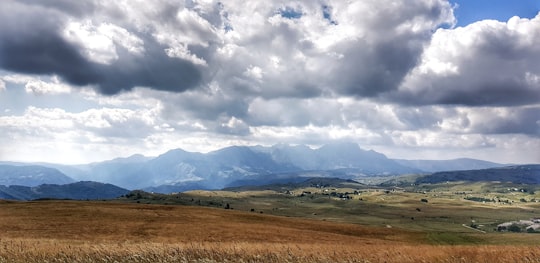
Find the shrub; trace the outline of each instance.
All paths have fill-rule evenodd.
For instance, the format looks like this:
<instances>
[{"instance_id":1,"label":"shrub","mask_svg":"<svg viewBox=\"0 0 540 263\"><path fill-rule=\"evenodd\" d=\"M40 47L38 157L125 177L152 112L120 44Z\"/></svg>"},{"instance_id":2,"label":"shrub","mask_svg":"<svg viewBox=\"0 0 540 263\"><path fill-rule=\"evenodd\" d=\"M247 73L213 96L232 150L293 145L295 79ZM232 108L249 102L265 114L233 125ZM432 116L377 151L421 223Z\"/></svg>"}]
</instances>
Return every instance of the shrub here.
<instances>
[{"instance_id":1,"label":"shrub","mask_svg":"<svg viewBox=\"0 0 540 263\"><path fill-rule=\"evenodd\" d=\"M507 229L508 231L513 232L521 232L521 228L520 226L516 224L514 224L510 225Z\"/></svg>"}]
</instances>

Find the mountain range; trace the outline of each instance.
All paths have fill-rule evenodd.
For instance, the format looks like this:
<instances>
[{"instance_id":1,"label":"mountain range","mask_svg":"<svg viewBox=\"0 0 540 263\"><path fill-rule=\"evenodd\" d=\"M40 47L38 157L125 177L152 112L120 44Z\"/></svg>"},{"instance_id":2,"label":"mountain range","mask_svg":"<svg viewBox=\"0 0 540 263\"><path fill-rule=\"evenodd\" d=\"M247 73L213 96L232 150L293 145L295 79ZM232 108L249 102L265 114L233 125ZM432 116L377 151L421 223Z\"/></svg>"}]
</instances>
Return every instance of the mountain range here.
<instances>
[{"instance_id":1,"label":"mountain range","mask_svg":"<svg viewBox=\"0 0 540 263\"><path fill-rule=\"evenodd\" d=\"M461 159L442 161L406 160L396 160L388 158L383 154L370 150L363 150L356 143L336 142L315 149L302 145L295 146L280 144L269 147L257 146L233 146L206 153L190 152L180 149L171 150L156 157L147 157L139 155L82 165L36 164L31 165L18 163L0 164L0 185L20 185L32 187L42 184L64 184L79 181L94 181L115 185L127 189L139 189L163 193L184 191L194 189L218 189L246 185L259 185L273 183L299 182L307 178L320 177L337 177L347 179L352 179L369 176L378 176L428 173L451 170L463 170L498 167L505 165L472 159Z\"/></svg>"}]
</instances>

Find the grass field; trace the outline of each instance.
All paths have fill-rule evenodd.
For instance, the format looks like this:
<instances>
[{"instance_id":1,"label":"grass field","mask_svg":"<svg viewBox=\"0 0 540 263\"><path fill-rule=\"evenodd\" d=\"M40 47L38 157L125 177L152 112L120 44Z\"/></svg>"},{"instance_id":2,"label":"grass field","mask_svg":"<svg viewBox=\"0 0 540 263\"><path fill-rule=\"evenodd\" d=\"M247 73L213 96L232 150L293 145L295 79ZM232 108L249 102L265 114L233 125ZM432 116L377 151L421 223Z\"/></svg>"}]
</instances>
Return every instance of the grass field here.
<instances>
[{"instance_id":1,"label":"grass field","mask_svg":"<svg viewBox=\"0 0 540 263\"><path fill-rule=\"evenodd\" d=\"M416 186L409 189L397 188L371 188L365 185L362 189L348 188L320 188L308 187L297 189L274 189L236 192L228 191L195 191L174 195L144 195L139 198L125 200L127 201L143 203L179 204L222 208L227 204L236 210L283 216L384 227L391 227L431 233L436 232L450 233L454 235L471 235L479 232L464 228L463 224L467 225L475 224L479 230L493 233L499 224L510 221L535 218L540 216L540 204L534 200L540 200L538 191L521 192L507 189L518 189L522 186L486 183L449 184ZM480 242L507 243L509 238L500 234ZM330 195L331 192L348 193L348 200ZM475 238L463 237L459 244L476 243ZM482 202L467 200L475 197L492 200L502 200L495 202ZM454 242L447 242L443 240L433 242L444 244L457 244ZM528 238L520 238L510 243L518 243Z\"/></svg>"},{"instance_id":2,"label":"grass field","mask_svg":"<svg viewBox=\"0 0 540 263\"><path fill-rule=\"evenodd\" d=\"M197 191L178 196L172 195L163 201L163 196L144 197L136 202L132 200L98 202L76 201L0 202L0 262L540 262L540 234L479 232L463 227L461 221L470 221L470 214L481 220L491 220L495 218L531 215L538 207L531 202L522 207L498 206L441 197L437 199L428 193L429 203L423 203L417 199L425 193L386 193L382 191L366 191L347 201L325 197L297 196L284 195L271 191L241 192L211 192ZM197 205L171 205L173 200ZM144 204L158 199L169 204ZM214 205L218 207L202 207L197 204ZM233 209L222 209L227 202ZM410 214L416 215L414 221L409 218Z\"/></svg>"}]
</instances>

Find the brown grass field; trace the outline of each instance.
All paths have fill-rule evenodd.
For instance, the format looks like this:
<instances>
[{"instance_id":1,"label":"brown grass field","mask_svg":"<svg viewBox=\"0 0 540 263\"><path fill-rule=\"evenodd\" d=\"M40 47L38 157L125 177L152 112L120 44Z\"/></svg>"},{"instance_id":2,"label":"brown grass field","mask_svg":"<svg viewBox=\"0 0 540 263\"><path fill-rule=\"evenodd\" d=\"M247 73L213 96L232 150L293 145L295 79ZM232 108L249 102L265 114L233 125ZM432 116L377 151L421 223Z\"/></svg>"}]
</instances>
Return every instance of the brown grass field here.
<instances>
[{"instance_id":1,"label":"brown grass field","mask_svg":"<svg viewBox=\"0 0 540 263\"><path fill-rule=\"evenodd\" d=\"M0 201L0 262L540 262L540 248L538 244L520 245L433 245L425 232L383 227L279 216L213 208L173 205L131 204L112 202L62 201L12 202Z\"/></svg>"}]
</instances>

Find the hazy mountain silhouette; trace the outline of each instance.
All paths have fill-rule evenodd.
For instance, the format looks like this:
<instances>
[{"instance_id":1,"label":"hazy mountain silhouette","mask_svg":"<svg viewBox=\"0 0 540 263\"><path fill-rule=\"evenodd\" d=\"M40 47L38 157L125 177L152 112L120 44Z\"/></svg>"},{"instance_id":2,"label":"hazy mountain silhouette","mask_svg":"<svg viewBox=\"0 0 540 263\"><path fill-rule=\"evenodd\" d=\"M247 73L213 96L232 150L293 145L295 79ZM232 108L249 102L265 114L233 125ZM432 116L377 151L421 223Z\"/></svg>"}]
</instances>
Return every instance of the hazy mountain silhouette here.
<instances>
[{"instance_id":1,"label":"hazy mountain silhouette","mask_svg":"<svg viewBox=\"0 0 540 263\"><path fill-rule=\"evenodd\" d=\"M71 183L75 181L56 169L37 165L26 165L22 166L10 165L0 165L0 185L16 185L35 186L43 184L62 184Z\"/></svg>"},{"instance_id":2,"label":"hazy mountain silhouette","mask_svg":"<svg viewBox=\"0 0 540 263\"><path fill-rule=\"evenodd\" d=\"M79 200L110 199L118 197L129 192L130 191L110 184L106 184L95 182L77 182L73 183L60 185L56 184L44 184L34 187L15 185L8 186L0 185L0 198L5 199L25 200L44 199L48 198L55 199L72 199Z\"/></svg>"},{"instance_id":3,"label":"hazy mountain silhouette","mask_svg":"<svg viewBox=\"0 0 540 263\"><path fill-rule=\"evenodd\" d=\"M452 171L463 170L467 170L484 169L507 166L507 165L496 163L481 160L466 158L458 158L460 159L444 160L394 160L402 165L428 172Z\"/></svg>"},{"instance_id":4,"label":"hazy mountain silhouette","mask_svg":"<svg viewBox=\"0 0 540 263\"><path fill-rule=\"evenodd\" d=\"M140 189L158 192L176 192L194 189L218 189L231 186L252 185L260 185L270 183L298 182L308 177L336 177L354 180L359 177L427 173L448 170L466 170L499 166L503 165L472 159L460 159L445 161L427 161L393 160L376 151L361 149L358 144L345 142L334 142L315 149L302 145L294 145L278 144L270 147L256 146L231 146L207 153L190 152L180 149L173 149L155 157L147 157L140 155L135 155L125 158L119 158L108 161L81 165L50 165L77 181L96 181L113 184L126 189ZM62 183L57 181L34 181L31 185L19 180L21 185L33 186L43 183ZM9 171L5 173L20 179L25 177Z\"/></svg>"}]
</instances>

